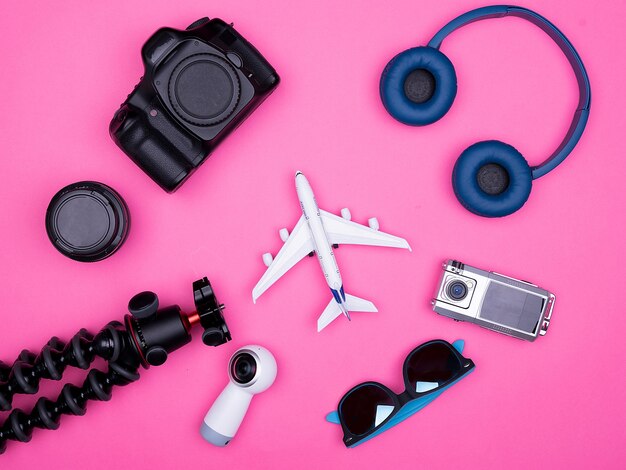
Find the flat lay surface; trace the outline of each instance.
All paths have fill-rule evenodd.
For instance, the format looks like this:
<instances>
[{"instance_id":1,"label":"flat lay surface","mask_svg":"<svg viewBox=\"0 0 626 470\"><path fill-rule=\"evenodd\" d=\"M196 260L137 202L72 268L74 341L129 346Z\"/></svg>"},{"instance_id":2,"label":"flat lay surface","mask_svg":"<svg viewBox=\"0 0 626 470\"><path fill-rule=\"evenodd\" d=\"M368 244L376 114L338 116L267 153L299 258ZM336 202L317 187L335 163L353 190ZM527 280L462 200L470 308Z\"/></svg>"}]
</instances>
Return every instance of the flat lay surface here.
<instances>
[{"instance_id":1,"label":"flat lay surface","mask_svg":"<svg viewBox=\"0 0 626 470\"><path fill-rule=\"evenodd\" d=\"M35 430L31 443L9 442L0 468L320 468L623 468L626 461L626 370L622 345L626 321L623 309L626 147L624 142L625 2L528 1L523 4L551 20L577 48L591 79L592 103L588 126L572 154L555 171L533 182L532 194L520 211L502 219L488 219L469 213L455 199L450 180L456 158L472 143L496 138L514 146L533 165L544 161L565 135L577 102L577 86L570 65L556 45L540 29L515 17L478 22L453 33L440 48L455 65L459 88L452 109L434 125L413 128L395 121L381 104L378 88L381 71L392 57L407 48L426 44L445 23L467 10L486 5L476 1L319 2L158 0L87 2L61 0L57 2L7 2L0 16L3 104L0 116L1 155L0 280L0 360L10 364L24 347L37 352L53 335L68 340L82 327L94 331L125 314L129 298L143 290L158 292L161 305L179 304L185 311L193 310L192 281L207 275L221 303L234 340L216 348L204 347L196 331L192 343L171 355L163 366L141 370L141 381L114 389L110 403L90 402L85 417L64 416L58 431ZM144 72L139 51L148 37L163 25L181 29L204 15L230 22L272 63L282 80L277 89L173 195L166 194L118 148L107 133L110 119ZM280 250L279 228L292 229L302 214L293 182L297 169L306 174L321 208L336 215L346 206L359 224L377 216L382 231L405 238L413 250L344 245L335 251L347 293L375 302L378 313L353 313L351 323L341 316L318 334L316 321L331 297L316 259L304 259L253 304L251 291L266 270L261 254ZM436 338L465 341L463 356L475 362L475 370L409 419L354 449L345 449L340 426L324 421L345 392L360 382L377 381L401 393L403 360L415 346ZM557 295L548 335L529 343L435 314L430 305L446 258L535 283ZM45 213L52 196L66 185L87 179L112 186L127 201L131 222L127 240L112 257L94 263L79 263L57 253L46 235ZM275 356L279 370L273 387L255 397L235 438L226 448L212 447L198 433L204 415L228 382L227 362L236 349L250 343L267 347ZM62 384L43 380L39 395L56 397ZM85 372L69 369L62 382L83 383ZM36 397L15 396L14 406L30 410Z\"/></svg>"}]
</instances>

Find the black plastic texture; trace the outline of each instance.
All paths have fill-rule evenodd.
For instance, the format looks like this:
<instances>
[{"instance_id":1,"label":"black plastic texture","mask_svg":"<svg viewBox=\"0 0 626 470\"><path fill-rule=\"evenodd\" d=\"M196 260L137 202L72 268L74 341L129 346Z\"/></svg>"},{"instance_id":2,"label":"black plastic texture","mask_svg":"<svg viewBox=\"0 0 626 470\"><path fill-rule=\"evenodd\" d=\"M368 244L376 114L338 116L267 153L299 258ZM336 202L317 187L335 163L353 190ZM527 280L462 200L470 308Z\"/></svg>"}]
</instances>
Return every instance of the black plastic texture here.
<instances>
[{"instance_id":1,"label":"black plastic texture","mask_svg":"<svg viewBox=\"0 0 626 470\"><path fill-rule=\"evenodd\" d=\"M162 28L149 38L141 50L145 71L142 79L116 113L109 127L111 136L118 146L145 172L166 191L171 192L177 189L204 161L218 144L249 116L252 112L275 88L280 80L275 70L259 52L230 25L219 19L201 18L185 30Z\"/></svg>"},{"instance_id":2,"label":"black plastic texture","mask_svg":"<svg viewBox=\"0 0 626 470\"><path fill-rule=\"evenodd\" d=\"M101 183L88 181L83 181L66 186L55 195L49 204L46 215L46 228L49 239L58 251L72 259L84 262L92 262L104 259L111 255L120 248L126 239L130 225L130 217L126 204L120 195L111 188Z\"/></svg>"}]
</instances>

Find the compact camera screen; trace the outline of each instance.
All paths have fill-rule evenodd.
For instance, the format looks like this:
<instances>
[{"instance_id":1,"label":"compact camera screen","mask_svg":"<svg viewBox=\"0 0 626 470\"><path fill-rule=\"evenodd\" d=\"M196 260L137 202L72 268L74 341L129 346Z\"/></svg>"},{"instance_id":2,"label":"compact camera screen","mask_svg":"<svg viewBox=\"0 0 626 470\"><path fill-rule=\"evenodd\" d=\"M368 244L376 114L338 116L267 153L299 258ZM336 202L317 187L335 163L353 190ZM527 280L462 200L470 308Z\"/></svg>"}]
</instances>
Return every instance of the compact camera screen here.
<instances>
[{"instance_id":1,"label":"compact camera screen","mask_svg":"<svg viewBox=\"0 0 626 470\"><path fill-rule=\"evenodd\" d=\"M275 70L258 51L230 25L219 19L202 18L183 30L162 27L143 45L144 76L116 113L110 125L110 136L126 154L166 191L171 192L178 188L208 156L218 144L249 116L276 87L280 80Z\"/></svg>"},{"instance_id":2,"label":"compact camera screen","mask_svg":"<svg viewBox=\"0 0 626 470\"><path fill-rule=\"evenodd\" d=\"M442 315L461 321L467 321L512 336L532 341L539 335L543 335L547 332L555 299L553 294L530 283L465 265L458 261L450 260L443 264L443 273L436 297L432 302L434 311Z\"/></svg>"},{"instance_id":3,"label":"compact camera screen","mask_svg":"<svg viewBox=\"0 0 626 470\"><path fill-rule=\"evenodd\" d=\"M541 316L544 303L544 298L533 293L512 288L502 284L491 282L485 294L483 307L480 312L480 317L493 323L528 332L533 332L538 324L539 320Z\"/></svg>"}]
</instances>

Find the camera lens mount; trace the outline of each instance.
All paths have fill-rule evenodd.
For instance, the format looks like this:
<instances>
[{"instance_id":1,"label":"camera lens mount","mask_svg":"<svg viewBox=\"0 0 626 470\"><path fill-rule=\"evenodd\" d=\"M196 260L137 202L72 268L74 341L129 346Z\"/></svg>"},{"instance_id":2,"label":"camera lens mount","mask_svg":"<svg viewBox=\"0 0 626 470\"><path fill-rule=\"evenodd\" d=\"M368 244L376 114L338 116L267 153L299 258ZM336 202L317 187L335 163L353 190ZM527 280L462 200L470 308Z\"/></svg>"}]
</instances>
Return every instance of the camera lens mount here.
<instances>
[{"instance_id":1,"label":"camera lens mount","mask_svg":"<svg viewBox=\"0 0 626 470\"><path fill-rule=\"evenodd\" d=\"M202 53L189 56L176 65L169 79L168 91L170 103L180 118L192 124L202 126L211 126L223 121L231 116L239 103L241 88L239 77L233 67L224 59L214 54Z\"/></svg>"},{"instance_id":2,"label":"camera lens mount","mask_svg":"<svg viewBox=\"0 0 626 470\"><path fill-rule=\"evenodd\" d=\"M454 280L449 283L446 289L446 293L452 300L457 301L461 301L467 296L468 290L467 284L465 282L458 280Z\"/></svg>"}]
</instances>

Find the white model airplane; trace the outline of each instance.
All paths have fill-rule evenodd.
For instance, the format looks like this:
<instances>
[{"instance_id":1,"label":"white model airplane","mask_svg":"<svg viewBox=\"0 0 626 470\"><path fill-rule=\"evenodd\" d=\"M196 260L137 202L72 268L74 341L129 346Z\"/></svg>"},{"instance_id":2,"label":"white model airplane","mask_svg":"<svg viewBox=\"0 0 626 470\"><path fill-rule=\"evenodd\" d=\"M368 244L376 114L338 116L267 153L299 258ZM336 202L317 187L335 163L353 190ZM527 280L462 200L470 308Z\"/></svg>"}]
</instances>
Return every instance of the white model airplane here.
<instances>
[{"instance_id":1,"label":"white model airplane","mask_svg":"<svg viewBox=\"0 0 626 470\"><path fill-rule=\"evenodd\" d=\"M333 297L318 320L318 333L342 313L350 320L349 311L372 312L378 311L373 303L345 293L341 276L332 250L341 244L356 244L411 249L407 241L401 238L381 232L376 218L368 219L369 227L352 222L350 212L347 208L342 209L340 217L319 209L310 185L305 175L298 171L295 176L296 191L301 205L303 214L290 234L285 227L278 232L284 244L274 260L269 252L263 255L263 260L268 268L253 290L252 295L254 302L284 274L305 256L316 254Z\"/></svg>"}]
</instances>

